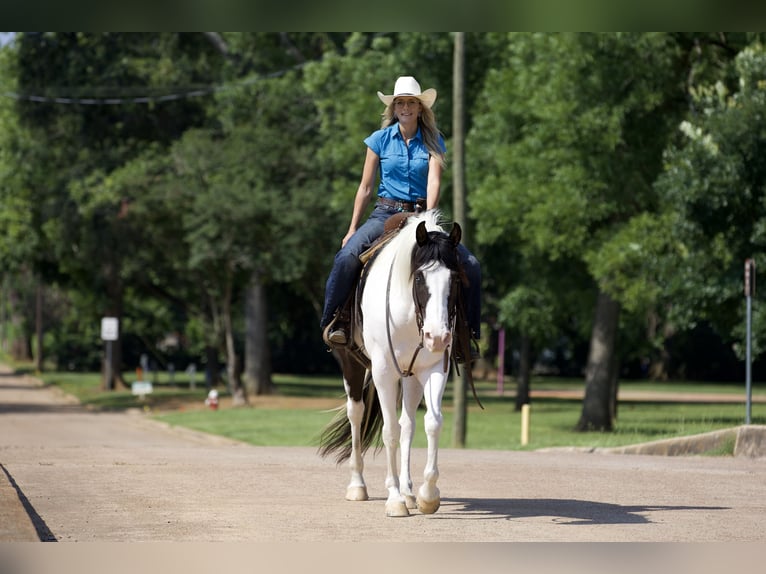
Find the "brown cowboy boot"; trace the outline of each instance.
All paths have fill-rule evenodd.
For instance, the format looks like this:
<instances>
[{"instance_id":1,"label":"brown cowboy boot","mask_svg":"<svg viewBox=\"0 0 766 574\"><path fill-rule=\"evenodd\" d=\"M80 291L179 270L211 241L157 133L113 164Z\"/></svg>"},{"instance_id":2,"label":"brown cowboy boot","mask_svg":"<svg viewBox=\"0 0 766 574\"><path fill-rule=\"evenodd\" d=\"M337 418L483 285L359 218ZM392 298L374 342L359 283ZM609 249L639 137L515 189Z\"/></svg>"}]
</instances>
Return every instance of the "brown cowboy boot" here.
<instances>
[{"instance_id":1,"label":"brown cowboy boot","mask_svg":"<svg viewBox=\"0 0 766 574\"><path fill-rule=\"evenodd\" d=\"M331 347L342 347L348 345L350 338L350 315L348 305L344 305L335 315L332 320L323 331L323 339L326 344Z\"/></svg>"}]
</instances>

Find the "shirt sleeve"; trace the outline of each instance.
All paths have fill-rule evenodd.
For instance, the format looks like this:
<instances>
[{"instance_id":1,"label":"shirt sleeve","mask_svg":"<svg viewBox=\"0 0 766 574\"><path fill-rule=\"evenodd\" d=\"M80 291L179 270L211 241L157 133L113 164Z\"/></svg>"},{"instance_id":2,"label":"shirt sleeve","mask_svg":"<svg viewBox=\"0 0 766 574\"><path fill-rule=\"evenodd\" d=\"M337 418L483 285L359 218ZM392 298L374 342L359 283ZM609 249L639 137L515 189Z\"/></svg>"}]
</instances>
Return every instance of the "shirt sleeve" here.
<instances>
[{"instance_id":1,"label":"shirt sleeve","mask_svg":"<svg viewBox=\"0 0 766 574\"><path fill-rule=\"evenodd\" d=\"M382 144L382 138L384 130L377 130L364 139L364 143L374 152L379 156L381 156Z\"/></svg>"}]
</instances>

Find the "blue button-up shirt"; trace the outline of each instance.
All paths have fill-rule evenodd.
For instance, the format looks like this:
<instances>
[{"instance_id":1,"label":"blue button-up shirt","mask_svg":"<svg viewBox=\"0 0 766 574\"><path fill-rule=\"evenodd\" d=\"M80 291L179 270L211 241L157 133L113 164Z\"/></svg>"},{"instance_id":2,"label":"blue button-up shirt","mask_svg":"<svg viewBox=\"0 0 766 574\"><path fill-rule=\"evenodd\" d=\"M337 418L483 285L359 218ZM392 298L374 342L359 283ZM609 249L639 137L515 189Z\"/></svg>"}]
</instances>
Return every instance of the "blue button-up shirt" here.
<instances>
[{"instance_id":1,"label":"blue button-up shirt","mask_svg":"<svg viewBox=\"0 0 766 574\"><path fill-rule=\"evenodd\" d=\"M422 139L420 127L408 146L405 142L400 132L398 122L374 132L364 140L365 144L380 157L380 182L378 192L378 196L400 201L414 202L419 198L425 198L427 194L428 167L430 154ZM439 135L439 143L442 149L446 151L443 138Z\"/></svg>"}]
</instances>

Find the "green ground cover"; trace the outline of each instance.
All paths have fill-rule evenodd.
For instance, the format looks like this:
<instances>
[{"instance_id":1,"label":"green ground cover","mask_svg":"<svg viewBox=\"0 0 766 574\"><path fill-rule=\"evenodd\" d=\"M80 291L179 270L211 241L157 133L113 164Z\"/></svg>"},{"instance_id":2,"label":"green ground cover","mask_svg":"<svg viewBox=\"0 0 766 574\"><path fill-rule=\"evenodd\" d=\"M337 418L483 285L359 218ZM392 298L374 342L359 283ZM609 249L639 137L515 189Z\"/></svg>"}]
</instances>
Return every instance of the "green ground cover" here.
<instances>
[{"instance_id":1,"label":"green ground cover","mask_svg":"<svg viewBox=\"0 0 766 574\"><path fill-rule=\"evenodd\" d=\"M581 400L561 398L532 398L529 443L523 447L520 443L521 413L514 411L513 383L505 381L506 396L498 396L496 381L481 381L477 386L486 410L481 410L469 399L467 447L481 449L534 449L559 446L610 447L694 434L736 426L745 423L744 384L623 382L620 390L666 393L718 393L742 396L742 403L724 403L667 402L658 400L620 401L616 431L609 433L572 431L581 411ZM92 408L115 410L139 407L152 412L157 420L263 446L316 446L320 432L334 415L323 406L312 406L311 401L303 401L295 408L229 408L216 411L184 409L161 412L188 401L201 403L206 395L205 386L198 383L196 391L189 389L188 382L176 376L172 383L166 375L155 380L153 393L142 400L132 395L129 390L108 392L101 391L99 374L65 373L46 373L39 376L48 384L55 384ZM274 380L282 397L337 399L337 405L343 405L340 377L275 375ZM532 390L582 390L583 380L542 377L532 380ZM445 419L442 447L451 445L453 420L451 391L447 391L444 402ZM752 423L766 425L766 403L753 403ZM421 410L415 440L415 447L425 447ZM766 396L766 386L755 384L753 397Z\"/></svg>"}]
</instances>

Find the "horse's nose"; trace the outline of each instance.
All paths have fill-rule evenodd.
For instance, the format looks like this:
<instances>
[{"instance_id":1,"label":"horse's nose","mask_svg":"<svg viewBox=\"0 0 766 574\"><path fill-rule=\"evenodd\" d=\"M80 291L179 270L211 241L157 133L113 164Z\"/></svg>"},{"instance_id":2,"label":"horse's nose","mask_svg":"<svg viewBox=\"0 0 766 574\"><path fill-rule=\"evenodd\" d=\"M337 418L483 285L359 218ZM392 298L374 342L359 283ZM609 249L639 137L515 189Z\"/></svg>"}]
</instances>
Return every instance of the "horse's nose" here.
<instances>
[{"instance_id":1,"label":"horse's nose","mask_svg":"<svg viewBox=\"0 0 766 574\"><path fill-rule=\"evenodd\" d=\"M452 338L452 333L446 329L442 329L437 332L430 330L424 330L424 337L427 348L432 351L437 352L443 351L447 346L451 344Z\"/></svg>"}]
</instances>

